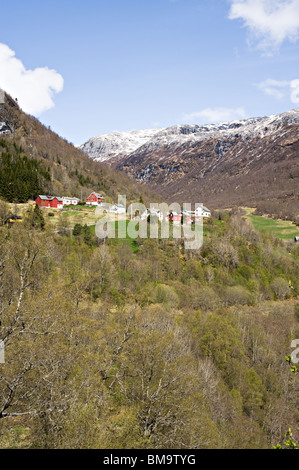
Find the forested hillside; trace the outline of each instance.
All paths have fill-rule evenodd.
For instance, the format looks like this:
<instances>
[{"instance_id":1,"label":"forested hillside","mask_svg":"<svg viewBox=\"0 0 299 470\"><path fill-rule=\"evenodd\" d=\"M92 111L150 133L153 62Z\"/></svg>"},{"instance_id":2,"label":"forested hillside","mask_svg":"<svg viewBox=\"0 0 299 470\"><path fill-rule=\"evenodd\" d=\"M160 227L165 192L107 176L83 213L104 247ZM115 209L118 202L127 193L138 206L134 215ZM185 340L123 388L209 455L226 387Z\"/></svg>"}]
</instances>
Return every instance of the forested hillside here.
<instances>
[{"instance_id":1,"label":"forested hillside","mask_svg":"<svg viewBox=\"0 0 299 470\"><path fill-rule=\"evenodd\" d=\"M269 448L281 442L290 426L294 431L298 422L298 376L290 372L285 356L291 353L291 340L299 337L298 278L299 244L289 244L257 232L248 221L235 214L222 213L205 224L203 249L185 251L180 241L142 239L101 241L81 230L62 235L38 228L33 222L34 214L30 211L23 225L0 228L1 272L0 298L1 338L5 344L5 364L0 364L0 448L148 448L152 449L217 448Z\"/></svg>"},{"instance_id":2,"label":"forested hillside","mask_svg":"<svg viewBox=\"0 0 299 470\"><path fill-rule=\"evenodd\" d=\"M43 163L35 159L29 159L22 148L17 146L15 142L12 144L4 139L0 139L0 197L10 202L26 202L30 199L35 199L38 194L47 192L50 185L50 170Z\"/></svg>"},{"instance_id":3,"label":"forested hillside","mask_svg":"<svg viewBox=\"0 0 299 470\"><path fill-rule=\"evenodd\" d=\"M101 192L107 201L117 201L118 194L125 194L128 201L139 200L140 196L146 201L156 201L158 197L149 190L133 182L129 177L100 163L94 162L80 150L48 128L43 125L35 118L23 112L15 101L5 93L5 103L0 104L0 122L4 131L0 131L1 144L0 149L0 172L15 173L12 159L16 165L15 159L18 158L18 166L27 164L28 172L34 165L38 170L38 178L40 184L43 178L45 169L50 176L46 178L47 184L38 185L40 190L44 189L50 194L61 196L75 196L84 200L93 191ZM30 197L36 194L36 184L33 184L34 190L23 192ZM15 202L24 202L17 195ZM19 175L18 181L22 180L23 170ZM2 191L0 195L6 199L6 193ZM16 158L16 152L21 154ZM4 156L9 153L10 157Z\"/></svg>"}]
</instances>

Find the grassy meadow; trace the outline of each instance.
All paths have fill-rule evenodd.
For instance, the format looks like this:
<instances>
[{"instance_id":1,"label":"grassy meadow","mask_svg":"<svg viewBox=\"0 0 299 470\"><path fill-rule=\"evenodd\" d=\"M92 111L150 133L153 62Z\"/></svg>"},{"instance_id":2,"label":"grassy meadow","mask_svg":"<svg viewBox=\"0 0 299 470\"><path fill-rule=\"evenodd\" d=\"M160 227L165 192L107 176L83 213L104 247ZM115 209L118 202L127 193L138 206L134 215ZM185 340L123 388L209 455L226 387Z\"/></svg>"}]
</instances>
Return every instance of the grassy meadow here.
<instances>
[{"instance_id":1,"label":"grassy meadow","mask_svg":"<svg viewBox=\"0 0 299 470\"><path fill-rule=\"evenodd\" d=\"M273 233L277 238L284 240L289 240L294 239L295 236L299 236L299 228L290 221L272 219L262 216L250 214L246 216L252 223L255 229L263 232L267 234Z\"/></svg>"}]
</instances>

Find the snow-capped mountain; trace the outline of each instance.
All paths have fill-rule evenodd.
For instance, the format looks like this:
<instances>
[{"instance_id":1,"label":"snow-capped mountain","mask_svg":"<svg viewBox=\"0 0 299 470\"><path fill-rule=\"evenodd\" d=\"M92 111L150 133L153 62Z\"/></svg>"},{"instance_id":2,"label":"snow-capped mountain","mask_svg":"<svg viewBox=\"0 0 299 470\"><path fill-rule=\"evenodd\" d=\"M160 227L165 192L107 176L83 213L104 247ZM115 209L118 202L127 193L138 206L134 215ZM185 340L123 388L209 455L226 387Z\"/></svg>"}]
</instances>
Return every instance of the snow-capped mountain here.
<instances>
[{"instance_id":1,"label":"snow-capped mountain","mask_svg":"<svg viewBox=\"0 0 299 470\"><path fill-rule=\"evenodd\" d=\"M194 145L195 143L217 138L227 138L237 136L245 139L259 136L261 138L279 130L283 126L287 123L299 123L299 108L281 114L220 123L216 124L198 125L177 125L162 129L152 129L127 132L114 132L97 136L90 139L79 148L96 161L105 161L112 164L115 157L121 157L123 159L131 154L136 155L145 151L154 151L166 146L170 146L178 147L182 145Z\"/></svg>"},{"instance_id":2,"label":"snow-capped mountain","mask_svg":"<svg viewBox=\"0 0 299 470\"><path fill-rule=\"evenodd\" d=\"M297 200L295 188L299 181L299 108L281 114L206 125L178 125L163 129L151 131L140 131L141 139L134 139L134 146L131 142L131 133L120 133L115 140L115 134L110 134L88 141L92 147L92 152L88 150L87 143L81 147L92 157L105 162L119 170L124 171L136 180L147 184L170 200L181 201L203 202L217 207L237 204L254 205L259 201L277 200L277 205ZM102 143L108 140L110 147L115 145L114 151L108 151Z\"/></svg>"},{"instance_id":3,"label":"snow-capped mountain","mask_svg":"<svg viewBox=\"0 0 299 470\"><path fill-rule=\"evenodd\" d=\"M82 150L95 160L101 162L110 160L117 156L126 156L133 152L140 147L149 141L149 140L162 129L150 129L148 130L135 130L128 132L114 132L91 138L84 144L79 147Z\"/></svg>"}]
</instances>

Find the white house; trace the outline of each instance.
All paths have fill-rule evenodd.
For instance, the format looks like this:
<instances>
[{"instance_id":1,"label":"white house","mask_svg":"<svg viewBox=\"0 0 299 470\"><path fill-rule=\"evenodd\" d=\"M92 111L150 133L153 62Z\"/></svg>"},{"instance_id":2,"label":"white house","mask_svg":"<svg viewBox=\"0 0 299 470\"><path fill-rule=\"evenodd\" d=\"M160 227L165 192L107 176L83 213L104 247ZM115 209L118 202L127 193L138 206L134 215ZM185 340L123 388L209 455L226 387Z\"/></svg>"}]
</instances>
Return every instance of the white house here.
<instances>
[{"instance_id":1,"label":"white house","mask_svg":"<svg viewBox=\"0 0 299 470\"><path fill-rule=\"evenodd\" d=\"M210 217L211 215L211 213L209 209L204 206L200 207L197 207L195 211L194 212L195 217Z\"/></svg>"},{"instance_id":2,"label":"white house","mask_svg":"<svg viewBox=\"0 0 299 470\"><path fill-rule=\"evenodd\" d=\"M126 208L123 205L106 203L102 203L98 205L100 206L103 213L123 214L127 213L126 212Z\"/></svg>"},{"instance_id":3,"label":"white house","mask_svg":"<svg viewBox=\"0 0 299 470\"><path fill-rule=\"evenodd\" d=\"M74 197L64 197L62 198L63 200L63 204L66 205L76 205L78 204L80 200L78 198Z\"/></svg>"},{"instance_id":4,"label":"white house","mask_svg":"<svg viewBox=\"0 0 299 470\"><path fill-rule=\"evenodd\" d=\"M159 210L161 209L154 208L150 208L149 211L150 215L153 215L157 217L160 222L162 222L164 217L163 214L164 213Z\"/></svg>"},{"instance_id":5,"label":"white house","mask_svg":"<svg viewBox=\"0 0 299 470\"><path fill-rule=\"evenodd\" d=\"M140 219L143 220L147 219L150 214L150 213L149 209L145 209L145 211L140 214Z\"/></svg>"},{"instance_id":6,"label":"white house","mask_svg":"<svg viewBox=\"0 0 299 470\"><path fill-rule=\"evenodd\" d=\"M113 204L111 208L111 212L117 214L124 214L126 213L126 209L123 205L117 204Z\"/></svg>"}]
</instances>

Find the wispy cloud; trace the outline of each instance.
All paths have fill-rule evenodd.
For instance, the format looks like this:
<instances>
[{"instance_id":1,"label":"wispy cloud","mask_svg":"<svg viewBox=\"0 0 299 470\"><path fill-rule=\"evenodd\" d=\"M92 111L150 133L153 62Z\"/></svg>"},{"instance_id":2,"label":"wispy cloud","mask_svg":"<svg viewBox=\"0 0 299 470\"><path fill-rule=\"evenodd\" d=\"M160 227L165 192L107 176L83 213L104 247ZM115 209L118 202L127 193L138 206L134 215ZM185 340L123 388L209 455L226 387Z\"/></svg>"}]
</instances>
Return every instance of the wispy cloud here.
<instances>
[{"instance_id":1,"label":"wispy cloud","mask_svg":"<svg viewBox=\"0 0 299 470\"><path fill-rule=\"evenodd\" d=\"M277 99L281 99L284 98L288 90L287 90L290 85L290 81L280 81L271 79L267 79L255 85L266 94L270 96L272 96Z\"/></svg>"},{"instance_id":2,"label":"wispy cloud","mask_svg":"<svg viewBox=\"0 0 299 470\"><path fill-rule=\"evenodd\" d=\"M229 121L244 118L246 115L244 108L241 107L237 108L231 108L218 107L214 108L207 108L200 111L193 112L188 114L184 114L182 118L184 122L188 123L193 122L191 123L197 122L205 124L208 123L213 123Z\"/></svg>"},{"instance_id":3,"label":"wispy cloud","mask_svg":"<svg viewBox=\"0 0 299 470\"><path fill-rule=\"evenodd\" d=\"M283 42L287 40L294 42L299 38L299 0L229 0L231 4L229 15L229 19L233 20L237 19L241 20L248 29L249 33L249 42L256 44L258 48L262 50L264 54L270 55L277 51Z\"/></svg>"},{"instance_id":4,"label":"wispy cloud","mask_svg":"<svg viewBox=\"0 0 299 470\"><path fill-rule=\"evenodd\" d=\"M295 104L299 103L299 79L295 79L293 80L292 80L290 85L291 89L291 96L290 96L292 103L296 103Z\"/></svg>"},{"instance_id":5,"label":"wispy cloud","mask_svg":"<svg viewBox=\"0 0 299 470\"><path fill-rule=\"evenodd\" d=\"M257 87L264 93L277 99L282 99L288 96L291 102L295 104L299 102L299 79L287 80L280 81L272 79L268 79L256 84Z\"/></svg>"},{"instance_id":6,"label":"wispy cloud","mask_svg":"<svg viewBox=\"0 0 299 470\"><path fill-rule=\"evenodd\" d=\"M18 98L18 102L24 111L34 115L39 115L54 106L53 98L53 94L62 91L63 87L63 78L59 73L46 67L37 68L33 70L27 70L20 59L15 57L15 52L9 48L6 44L0 43L0 87L2 88L14 98Z\"/></svg>"}]
</instances>

